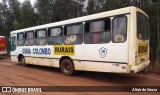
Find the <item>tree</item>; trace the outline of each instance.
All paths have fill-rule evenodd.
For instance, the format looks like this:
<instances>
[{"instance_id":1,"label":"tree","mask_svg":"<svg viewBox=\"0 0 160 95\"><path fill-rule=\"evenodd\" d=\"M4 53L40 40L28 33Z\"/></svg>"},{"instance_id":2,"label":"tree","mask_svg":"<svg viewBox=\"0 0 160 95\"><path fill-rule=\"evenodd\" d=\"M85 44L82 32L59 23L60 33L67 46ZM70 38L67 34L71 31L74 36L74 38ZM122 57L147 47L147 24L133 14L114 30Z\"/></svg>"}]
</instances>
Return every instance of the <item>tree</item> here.
<instances>
[{"instance_id":1,"label":"tree","mask_svg":"<svg viewBox=\"0 0 160 95\"><path fill-rule=\"evenodd\" d=\"M20 14L20 2L17 0L6 0L8 4L8 9L11 14L10 15L10 19L11 17L10 22L11 22L13 23L9 26L12 26L10 30L11 32L11 30L15 30L20 29L20 21L21 23Z\"/></svg>"},{"instance_id":2,"label":"tree","mask_svg":"<svg viewBox=\"0 0 160 95\"><path fill-rule=\"evenodd\" d=\"M36 5L35 3L35 7L37 11L38 12L36 12L38 16L37 20L38 18L38 24L43 24L51 22L51 19L54 14L53 15L54 11L53 13L54 9L53 7L54 5L54 0L37 0Z\"/></svg>"},{"instance_id":3,"label":"tree","mask_svg":"<svg viewBox=\"0 0 160 95\"><path fill-rule=\"evenodd\" d=\"M10 10L8 9L7 0L3 0L1 4L1 23L0 21L1 25L1 31L3 35L7 36L8 35L9 36L10 31L13 30L13 25L12 24L13 20L13 16Z\"/></svg>"},{"instance_id":4,"label":"tree","mask_svg":"<svg viewBox=\"0 0 160 95\"><path fill-rule=\"evenodd\" d=\"M21 28L25 28L33 26L37 25L36 24L37 19L36 21L37 18L37 15L35 14L34 9L31 4L30 1L31 0L27 0L23 2L21 6L20 16L21 20Z\"/></svg>"},{"instance_id":5,"label":"tree","mask_svg":"<svg viewBox=\"0 0 160 95\"><path fill-rule=\"evenodd\" d=\"M13 19L16 19L19 23L20 21L20 2L17 0L8 0L9 7L9 11L12 13Z\"/></svg>"},{"instance_id":6,"label":"tree","mask_svg":"<svg viewBox=\"0 0 160 95\"><path fill-rule=\"evenodd\" d=\"M116 9L126 7L128 7L130 4L129 0L113 0L115 1L111 0L89 0L87 10L88 14L90 14L102 12Z\"/></svg>"},{"instance_id":7,"label":"tree","mask_svg":"<svg viewBox=\"0 0 160 95\"><path fill-rule=\"evenodd\" d=\"M35 5L37 12L40 18L39 19L40 22L43 22L40 24L45 23L54 22L62 20L64 20L76 17L82 16L83 14L82 10L83 6L83 1L79 0L37 0L37 3Z\"/></svg>"}]
</instances>

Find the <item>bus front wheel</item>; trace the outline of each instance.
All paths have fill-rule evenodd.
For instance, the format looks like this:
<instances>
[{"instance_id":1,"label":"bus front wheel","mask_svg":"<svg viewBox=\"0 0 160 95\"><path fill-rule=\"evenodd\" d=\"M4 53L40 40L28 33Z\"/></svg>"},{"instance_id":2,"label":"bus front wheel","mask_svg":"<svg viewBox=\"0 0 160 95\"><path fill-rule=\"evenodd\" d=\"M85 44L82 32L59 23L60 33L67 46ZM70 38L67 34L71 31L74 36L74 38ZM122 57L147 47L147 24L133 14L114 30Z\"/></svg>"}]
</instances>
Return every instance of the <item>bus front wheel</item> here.
<instances>
[{"instance_id":1,"label":"bus front wheel","mask_svg":"<svg viewBox=\"0 0 160 95\"><path fill-rule=\"evenodd\" d=\"M24 56L21 56L20 59L20 63L22 66L26 66L25 60Z\"/></svg>"},{"instance_id":2,"label":"bus front wheel","mask_svg":"<svg viewBox=\"0 0 160 95\"><path fill-rule=\"evenodd\" d=\"M61 63L61 69L62 73L68 76L70 76L74 74L75 73L74 66L73 62L69 59L64 59Z\"/></svg>"}]
</instances>

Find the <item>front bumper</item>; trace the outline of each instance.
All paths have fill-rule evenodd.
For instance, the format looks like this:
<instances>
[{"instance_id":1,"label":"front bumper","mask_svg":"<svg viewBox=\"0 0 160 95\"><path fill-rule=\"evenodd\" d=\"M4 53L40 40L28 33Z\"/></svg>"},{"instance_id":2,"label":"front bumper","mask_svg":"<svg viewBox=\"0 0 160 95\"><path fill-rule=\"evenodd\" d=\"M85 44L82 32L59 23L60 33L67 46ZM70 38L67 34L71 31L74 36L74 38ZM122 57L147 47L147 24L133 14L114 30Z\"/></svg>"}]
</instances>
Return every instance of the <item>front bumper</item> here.
<instances>
[{"instance_id":1,"label":"front bumper","mask_svg":"<svg viewBox=\"0 0 160 95\"><path fill-rule=\"evenodd\" d=\"M11 60L15 62L20 62L18 60L18 56L14 55L15 56L11 55Z\"/></svg>"},{"instance_id":2,"label":"front bumper","mask_svg":"<svg viewBox=\"0 0 160 95\"><path fill-rule=\"evenodd\" d=\"M147 61L146 61L142 63L135 66L131 66L131 73L136 73L142 70L148 66L150 62L150 60L149 60Z\"/></svg>"},{"instance_id":3,"label":"front bumper","mask_svg":"<svg viewBox=\"0 0 160 95\"><path fill-rule=\"evenodd\" d=\"M2 51L1 50L0 55L7 55L7 51Z\"/></svg>"}]
</instances>

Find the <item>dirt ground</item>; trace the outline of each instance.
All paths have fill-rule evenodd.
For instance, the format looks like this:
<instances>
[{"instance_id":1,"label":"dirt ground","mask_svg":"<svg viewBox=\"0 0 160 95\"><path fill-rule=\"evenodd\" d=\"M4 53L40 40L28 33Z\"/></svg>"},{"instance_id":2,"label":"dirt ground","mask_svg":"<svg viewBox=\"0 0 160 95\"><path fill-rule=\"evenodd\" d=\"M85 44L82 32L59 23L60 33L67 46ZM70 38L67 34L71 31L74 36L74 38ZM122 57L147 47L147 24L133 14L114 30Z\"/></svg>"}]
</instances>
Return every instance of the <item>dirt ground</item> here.
<instances>
[{"instance_id":1,"label":"dirt ground","mask_svg":"<svg viewBox=\"0 0 160 95\"><path fill-rule=\"evenodd\" d=\"M60 69L53 68L40 66L30 65L26 67L23 67L17 63L10 61L12 60L8 57L6 58L0 58L0 86L71 86L75 87L80 86L112 86L110 87L115 86L119 87L124 86L159 86L159 90L160 88L160 74L156 73L142 74L121 74L107 73L89 72L85 72L83 71L77 72L75 76L66 76L61 73ZM1 92L0 95L48 95L96 95L160 95L160 93L156 92L96 92L92 91L94 92L48 92L28 93L7 93Z\"/></svg>"}]
</instances>

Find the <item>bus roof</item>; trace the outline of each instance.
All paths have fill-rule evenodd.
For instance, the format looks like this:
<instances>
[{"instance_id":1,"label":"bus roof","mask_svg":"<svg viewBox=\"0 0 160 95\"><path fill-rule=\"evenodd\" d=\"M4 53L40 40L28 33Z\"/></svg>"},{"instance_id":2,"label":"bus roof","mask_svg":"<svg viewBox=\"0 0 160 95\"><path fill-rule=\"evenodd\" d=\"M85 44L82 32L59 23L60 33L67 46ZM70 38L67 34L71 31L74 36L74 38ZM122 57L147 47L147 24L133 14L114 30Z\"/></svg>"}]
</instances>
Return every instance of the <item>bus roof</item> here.
<instances>
[{"instance_id":1,"label":"bus roof","mask_svg":"<svg viewBox=\"0 0 160 95\"><path fill-rule=\"evenodd\" d=\"M34 30L46 28L60 26L67 24L69 24L81 22L92 20L106 17L111 17L116 15L127 14L131 12L131 8L135 8L137 7L131 6L130 7L120 8L122 9L117 9L109 11L99 13L85 16L82 17L74 18L62 21L56 22L51 23L37 26L27 28L13 31L9 34L13 34L21 32L33 31ZM148 17L147 14L144 13L141 9L137 8L138 10Z\"/></svg>"}]
</instances>

